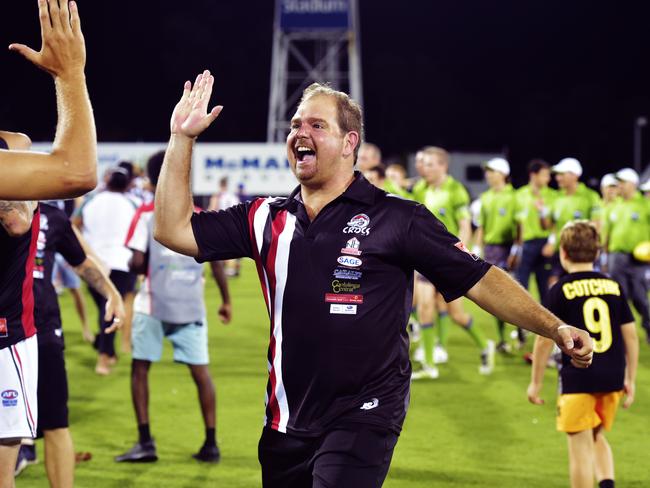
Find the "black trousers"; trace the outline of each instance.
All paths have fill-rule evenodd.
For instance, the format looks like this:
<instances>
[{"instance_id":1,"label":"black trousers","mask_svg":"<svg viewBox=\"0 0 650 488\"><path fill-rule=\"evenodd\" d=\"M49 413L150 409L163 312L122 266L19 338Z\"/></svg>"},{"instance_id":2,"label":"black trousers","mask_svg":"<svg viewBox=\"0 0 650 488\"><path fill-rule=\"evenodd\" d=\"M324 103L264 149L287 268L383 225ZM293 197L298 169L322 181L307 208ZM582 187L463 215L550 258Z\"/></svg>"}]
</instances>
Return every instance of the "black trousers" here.
<instances>
[{"instance_id":1,"label":"black trousers","mask_svg":"<svg viewBox=\"0 0 650 488\"><path fill-rule=\"evenodd\" d=\"M371 426L360 424L350 427L333 429L316 438L306 438L278 432L268 428L264 428L258 447L258 455L262 470L262 484L264 488L377 488L381 487L387 474L398 437L394 432Z\"/></svg>"},{"instance_id":2,"label":"black trousers","mask_svg":"<svg viewBox=\"0 0 650 488\"><path fill-rule=\"evenodd\" d=\"M89 291L98 309L99 314L98 319L100 333L96 336L95 346L100 353L104 353L111 357L115 356L114 338L115 332L107 334L103 332L111 323L104 320L106 299L97 292L93 288L89 287ZM122 297L134 290L136 275L132 273L115 270L111 270L110 279L113 283Z\"/></svg>"}]
</instances>

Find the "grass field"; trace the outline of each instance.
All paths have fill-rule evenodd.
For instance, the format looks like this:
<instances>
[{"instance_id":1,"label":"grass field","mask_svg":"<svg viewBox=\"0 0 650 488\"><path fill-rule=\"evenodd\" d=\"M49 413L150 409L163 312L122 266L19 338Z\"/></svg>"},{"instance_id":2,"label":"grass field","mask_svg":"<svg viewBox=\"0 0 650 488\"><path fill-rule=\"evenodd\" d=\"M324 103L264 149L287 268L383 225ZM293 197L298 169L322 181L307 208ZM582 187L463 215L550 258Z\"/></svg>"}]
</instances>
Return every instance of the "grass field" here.
<instances>
[{"instance_id":1,"label":"grass field","mask_svg":"<svg viewBox=\"0 0 650 488\"><path fill-rule=\"evenodd\" d=\"M130 448L137 435L129 388L130 358L123 353L113 376L99 377L94 374L95 352L83 342L69 296L63 296L62 305L67 347L66 353L70 387L70 419L76 450L93 452L93 459L77 467L76 485L80 487L256 487L261 485L256 450L263 417L266 374L267 319L253 266L247 261L241 277L230 281L235 315L233 324L225 327L216 320L217 290L211 281L207 287L210 327L211 370L218 389L218 438L223 456L220 465L201 465L189 457L202 443L203 430L195 389L186 367L172 362L168 344L162 362L153 366L150 377L151 397L150 402L151 424L160 460L156 463L143 465L115 464L112 457ZM556 487L569 486L565 437L554 430L555 372L548 369L544 391L545 405L537 408L525 400L530 368L519 357L497 358L496 372L490 377L479 376L477 351L461 330L454 329L449 343L450 363L441 367L441 379L413 384L411 405L386 483L386 488L453 487ZM609 439L615 453L618 487L650 487L650 472L646 459L650 436L650 350L642 339L636 402L629 411L621 410ZM48 486L43 464L43 447L38 441L39 464L29 467L17 480L18 488ZM492 318L468 302L467 307L475 316L475 321L490 337L496 334Z\"/></svg>"}]
</instances>

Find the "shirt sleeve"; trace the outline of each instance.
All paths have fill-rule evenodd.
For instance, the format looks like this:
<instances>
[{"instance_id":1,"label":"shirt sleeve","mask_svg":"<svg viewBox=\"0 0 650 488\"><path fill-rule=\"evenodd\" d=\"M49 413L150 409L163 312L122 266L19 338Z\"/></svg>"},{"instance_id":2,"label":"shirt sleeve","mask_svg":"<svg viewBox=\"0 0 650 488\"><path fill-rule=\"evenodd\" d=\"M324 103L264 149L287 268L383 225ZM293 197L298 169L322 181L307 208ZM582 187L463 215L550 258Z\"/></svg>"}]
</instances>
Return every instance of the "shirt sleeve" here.
<instances>
[{"instance_id":1,"label":"shirt sleeve","mask_svg":"<svg viewBox=\"0 0 650 488\"><path fill-rule=\"evenodd\" d=\"M86 260L86 255L68 219L65 217L62 221L62 230L61 237L57 244L57 250L71 266L75 267L80 265Z\"/></svg>"},{"instance_id":2,"label":"shirt sleeve","mask_svg":"<svg viewBox=\"0 0 650 488\"><path fill-rule=\"evenodd\" d=\"M149 222L152 217L153 213L149 212L145 213L137 212L133 218L126 238L125 246L133 250L146 253L148 249L149 239Z\"/></svg>"},{"instance_id":3,"label":"shirt sleeve","mask_svg":"<svg viewBox=\"0 0 650 488\"><path fill-rule=\"evenodd\" d=\"M194 213L191 220L192 227L199 251L199 256L195 259L199 262L233 259L244 257L252 257L252 246L249 228L249 212L251 208L250 204L244 203L219 211L204 211Z\"/></svg>"},{"instance_id":4,"label":"shirt sleeve","mask_svg":"<svg viewBox=\"0 0 650 488\"><path fill-rule=\"evenodd\" d=\"M597 221L601 218L602 208L602 203L600 198L598 194L594 191L592 191L591 196L592 196L591 200L590 211L590 221Z\"/></svg>"},{"instance_id":5,"label":"shirt sleeve","mask_svg":"<svg viewBox=\"0 0 650 488\"><path fill-rule=\"evenodd\" d=\"M452 301L462 296L483 277L491 265L472 254L458 238L447 231L445 227L434 215L421 205L416 205L403 240L405 247L404 251L405 257L415 269L431 281L447 302Z\"/></svg>"}]
</instances>

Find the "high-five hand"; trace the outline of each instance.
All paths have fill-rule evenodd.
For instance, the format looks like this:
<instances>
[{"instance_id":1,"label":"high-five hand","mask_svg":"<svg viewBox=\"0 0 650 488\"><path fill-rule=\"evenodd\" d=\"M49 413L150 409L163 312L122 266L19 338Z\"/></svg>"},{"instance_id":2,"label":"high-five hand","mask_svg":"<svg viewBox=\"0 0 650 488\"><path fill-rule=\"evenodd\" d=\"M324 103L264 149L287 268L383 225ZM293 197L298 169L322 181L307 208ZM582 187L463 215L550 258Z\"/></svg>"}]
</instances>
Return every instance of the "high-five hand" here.
<instances>
[{"instance_id":1,"label":"high-five hand","mask_svg":"<svg viewBox=\"0 0 650 488\"><path fill-rule=\"evenodd\" d=\"M210 126L212 122L216 119L223 108L222 106L216 106L208 113L208 105L212 91L214 78L207 69L203 73L198 75L193 86L189 80L185 82L183 94L180 100L177 104L173 112L171 120L171 131L172 135L182 135L194 139Z\"/></svg>"}]
</instances>

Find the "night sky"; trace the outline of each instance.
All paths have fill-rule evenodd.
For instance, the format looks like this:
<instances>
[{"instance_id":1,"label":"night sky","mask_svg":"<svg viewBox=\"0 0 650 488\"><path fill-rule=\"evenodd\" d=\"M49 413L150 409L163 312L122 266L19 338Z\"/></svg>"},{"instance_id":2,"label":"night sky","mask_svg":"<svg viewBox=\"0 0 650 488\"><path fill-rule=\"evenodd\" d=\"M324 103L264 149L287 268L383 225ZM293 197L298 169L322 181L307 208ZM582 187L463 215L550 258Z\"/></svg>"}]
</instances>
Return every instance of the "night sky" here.
<instances>
[{"instance_id":1,"label":"night sky","mask_svg":"<svg viewBox=\"0 0 650 488\"><path fill-rule=\"evenodd\" d=\"M565 155L580 158L589 176L632 164L633 120L640 115L650 116L650 7L647 2L545 1L490 1L360 0L363 80L367 139L381 146L385 155L405 155L428 143L454 150L505 151L512 163L515 183L525 178L525 165L531 157L542 157L553 163ZM185 81L206 67L216 75L214 101L226 106L219 120L200 139L206 142L258 142L266 139L273 14L273 1L222 1L218 0L109 2L78 0L88 51L87 77L101 141L165 141L168 137L168 119ZM16 54L0 50L0 127L29 133L34 141L52 140L56 120L53 87L48 75L34 69ZM20 41L37 48L39 36L36 0L3 1L1 46ZM644 136L644 161L650 160L650 127Z\"/></svg>"}]
</instances>

